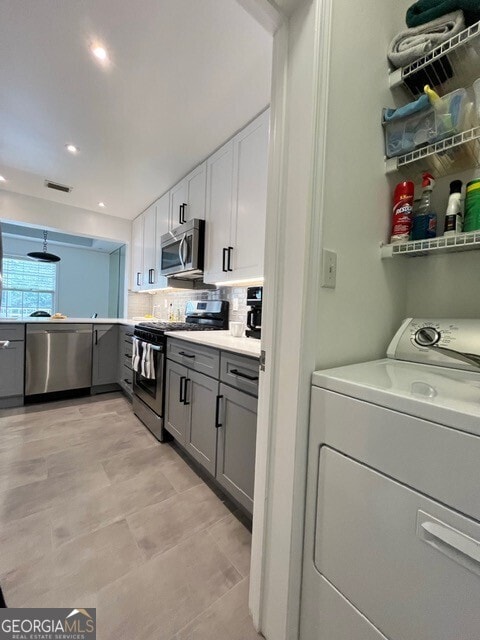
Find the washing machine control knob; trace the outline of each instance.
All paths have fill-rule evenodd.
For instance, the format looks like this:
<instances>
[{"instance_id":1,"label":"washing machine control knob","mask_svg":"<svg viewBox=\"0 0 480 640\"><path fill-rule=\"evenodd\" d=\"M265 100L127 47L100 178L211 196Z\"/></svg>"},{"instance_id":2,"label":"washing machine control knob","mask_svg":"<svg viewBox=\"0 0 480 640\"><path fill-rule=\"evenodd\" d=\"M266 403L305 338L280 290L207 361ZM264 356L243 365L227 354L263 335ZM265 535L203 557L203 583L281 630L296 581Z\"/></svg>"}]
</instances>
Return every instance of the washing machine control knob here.
<instances>
[{"instance_id":1,"label":"washing machine control knob","mask_svg":"<svg viewBox=\"0 0 480 640\"><path fill-rule=\"evenodd\" d=\"M433 346L439 342L441 335L439 331L433 327L424 327L416 331L414 338L417 345L424 347L429 347Z\"/></svg>"}]
</instances>

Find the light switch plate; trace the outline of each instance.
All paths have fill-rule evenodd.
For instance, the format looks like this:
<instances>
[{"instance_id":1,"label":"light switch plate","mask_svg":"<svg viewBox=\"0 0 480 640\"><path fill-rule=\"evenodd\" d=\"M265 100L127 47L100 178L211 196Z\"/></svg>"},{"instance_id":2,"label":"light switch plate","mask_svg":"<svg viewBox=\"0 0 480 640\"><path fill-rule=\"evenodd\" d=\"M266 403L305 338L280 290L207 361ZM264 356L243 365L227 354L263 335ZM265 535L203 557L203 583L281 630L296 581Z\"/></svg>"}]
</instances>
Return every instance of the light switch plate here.
<instances>
[{"instance_id":1,"label":"light switch plate","mask_svg":"<svg viewBox=\"0 0 480 640\"><path fill-rule=\"evenodd\" d=\"M321 281L321 287L326 288L335 288L336 284L337 264L337 256L336 252L324 249L323 252L322 268Z\"/></svg>"}]
</instances>

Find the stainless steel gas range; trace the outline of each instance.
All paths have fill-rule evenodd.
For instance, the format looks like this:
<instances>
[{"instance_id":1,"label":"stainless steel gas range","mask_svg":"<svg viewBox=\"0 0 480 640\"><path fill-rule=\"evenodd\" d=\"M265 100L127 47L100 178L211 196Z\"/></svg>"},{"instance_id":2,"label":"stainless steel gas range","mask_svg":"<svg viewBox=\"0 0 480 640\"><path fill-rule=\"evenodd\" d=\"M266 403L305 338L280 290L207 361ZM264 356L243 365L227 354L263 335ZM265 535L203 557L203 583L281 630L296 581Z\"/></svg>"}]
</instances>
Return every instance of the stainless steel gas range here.
<instances>
[{"instance_id":1,"label":"stainless steel gas range","mask_svg":"<svg viewBox=\"0 0 480 640\"><path fill-rule=\"evenodd\" d=\"M163 427L165 385L166 341L165 331L206 331L228 329L228 323L229 305L228 301L193 301L187 303L186 307L188 314L185 322L147 322L136 325L134 331L134 338L138 351L141 355L148 344L150 353L148 374L140 365L133 373L133 409L138 418L148 427L158 440L163 441L168 437Z\"/></svg>"}]
</instances>

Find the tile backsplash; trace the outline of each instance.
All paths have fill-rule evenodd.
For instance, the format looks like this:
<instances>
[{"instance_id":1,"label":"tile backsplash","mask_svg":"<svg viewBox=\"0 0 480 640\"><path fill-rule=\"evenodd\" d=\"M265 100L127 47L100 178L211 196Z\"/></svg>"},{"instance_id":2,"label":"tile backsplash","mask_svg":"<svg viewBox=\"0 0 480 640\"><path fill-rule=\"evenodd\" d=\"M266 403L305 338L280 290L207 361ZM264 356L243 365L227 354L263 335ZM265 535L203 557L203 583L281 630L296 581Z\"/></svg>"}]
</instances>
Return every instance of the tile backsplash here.
<instances>
[{"instance_id":1,"label":"tile backsplash","mask_svg":"<svg viewBox=\"0 0 480 640\"><path fill-rule=\"evenodd\" d=\"M141 317L147 314L152 314L152 300L153 296L147 293L138 293L128 292L128 301L127 314L126 314L128 318Z\"/></svg>"},{"instance_id":2,"label":"tile backsplash","mask_svg":"<svg viewBox=\"0 0 480 640\"><path fill-rule=\"evenodd\" d=\"M175 319L179 318L183 321L186 303L190 300L228 300L230 304L229 309L229 320L245 322L248 309L246 303L247 287L220 287L215 290L196 291L192 290L167 290L153 294L143 293L128 293L128 318L151 314L162 320L168 320L171 304ZM238 309L233 309L238 305Z\"/></svg>"}]
</instances>

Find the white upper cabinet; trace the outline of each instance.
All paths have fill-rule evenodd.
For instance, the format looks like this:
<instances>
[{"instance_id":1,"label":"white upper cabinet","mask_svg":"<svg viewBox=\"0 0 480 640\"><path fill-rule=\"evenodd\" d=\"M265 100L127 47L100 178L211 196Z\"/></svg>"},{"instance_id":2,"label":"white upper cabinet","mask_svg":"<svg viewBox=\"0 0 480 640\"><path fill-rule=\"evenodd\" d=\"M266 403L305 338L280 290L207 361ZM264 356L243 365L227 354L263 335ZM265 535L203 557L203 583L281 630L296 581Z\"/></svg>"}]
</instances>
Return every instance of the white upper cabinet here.
<instances>
[{"instance_id":1,"label":"white upper cabinet","mask_svg":"<svg viewBox=\"0 0 480 640\"><path fill-rule=\"evenodd\" d=\"M170 214L171 218L170 225L170 229L180 226L184 220L184 212L187 205L187 186L184 179L170 190Z\"/></svg>"},{"instance_id":2,"label":"white upper cabinet","mask_svg":"<svg viewBox=\"0 0 480 640\"><path fill-rule=\"evenodd\" d=\"M268 158L269 126L269 109L248 126L234 138L234 192L231 231L230 266L233 270L233 280L263 277L266 210Z\"/></svg>"},{"instance_id":3,"label":"white upper cabinet","mask_svg":"<svg viewBox=\"0 0 480 640\"><path fill-rule=\"evenodd\" d=\"M170 218L170 193L167 193L159 199L156 204L156 263L157 283L155 288L163 288L167 287L167 278L161 275L161 236L169 232Z\"/></svg>"},{"instance_id":4,"label":"white upper cabinet","mask_svg":"<svg viewBox=\"0 0 480 640\"><path fill-rule=\"evenodd\" d=\"M208 283L213 283L227 279L228 257L228 250L230 239L230 235L232 208L232 186L234 159L233 154L233 141L231 140L221 148L207 160L207 197L205 231L205 258L204 281Z\"/></svg>"},{"instance_id":5,"label":"white upper cabinet","mask_svg":"<svg viewBox=\"0 0 480 640\"><path fill-rule=\"evenodd\" d=\"M138 291L142 289L143 283L143 270L144 266L143 255L143 248L144 236L143 232L144 222L143 216L140 216L133 220L132 227L131 262L131 278L130 287L132 291Z\"/></svg>"},{"instance_id":6,"label":"white upper cabinet","mask_svg":"<svg viewBox=\"0 0 480 640\"><path fill-rule=\"evenodd\" d=\"M187 195L187 206L185 207L184 218L185 221L189 221L193 219L205 219L206 197L206 161L193 170L185 179Z\"/></svg>"},{"instance_id":7,"label":"white upper cabinet","mask_svg":"<svg viewBox=\"0 0 480 640\"><path fill-rule=\"evenodd\" d=\"M267 183L269 128L269 110L267 110L207 160L206 248L204 282L211 283L263 277Z\"/></svg>"},{"instance_id":8,"label":"white upper cabinet","mask_svg":"<svg viewBox=\"0 0 480 640\"><path fill-rule=\"evenodd\" d=\"M158 275L156 267L156 205L152 204L142 215L144 219L143 240L143 282L142 289L146 290L157 288L157 279Z\"/></svg>"},{"instance_id":9,"label":"white upper cabinet","mask_svg":"<svg viewBox=\"0 0 480 640\"><path fill-rule=\"evenodd\" d=\"M193 219L205 219L206 178L206 163L202 163L187 176L183 180L170 190L170 212L171 218L170 225L170 229L184 224Z\"/></svg>"}]
</instances>

